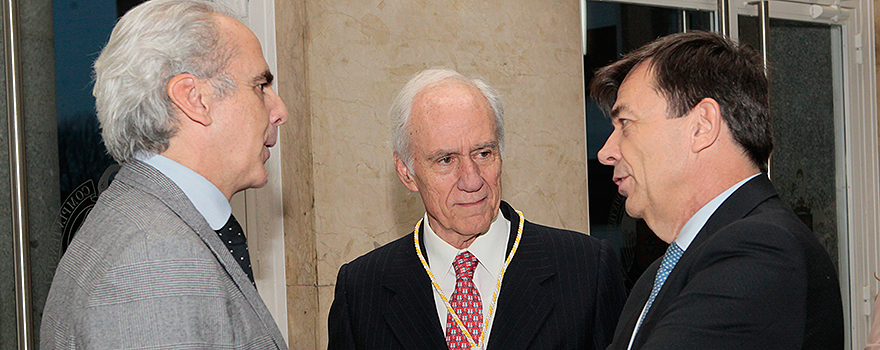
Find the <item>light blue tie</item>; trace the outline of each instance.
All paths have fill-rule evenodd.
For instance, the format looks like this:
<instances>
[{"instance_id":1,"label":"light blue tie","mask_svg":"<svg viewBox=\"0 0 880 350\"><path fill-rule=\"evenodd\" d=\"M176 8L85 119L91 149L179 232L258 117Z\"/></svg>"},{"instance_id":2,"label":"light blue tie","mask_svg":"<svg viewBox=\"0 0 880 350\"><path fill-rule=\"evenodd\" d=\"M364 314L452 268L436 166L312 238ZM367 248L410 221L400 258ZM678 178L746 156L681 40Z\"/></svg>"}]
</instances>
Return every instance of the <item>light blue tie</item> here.
<instances>
[{"instance_id":1,"label":"light blue tie","mask_svg":"<svg viewBox=\"0 0 880 350\"><path fill-rule=\"evenodd\" d=\"M641 324L652 305L655 299L670 273L682 255L684 251L674 242L669 245L669 246L664 256L655 278L654 285L649 298L645 306L645 310L639 320L636 330L637 332Z\"/></svg>"}]
</instances>

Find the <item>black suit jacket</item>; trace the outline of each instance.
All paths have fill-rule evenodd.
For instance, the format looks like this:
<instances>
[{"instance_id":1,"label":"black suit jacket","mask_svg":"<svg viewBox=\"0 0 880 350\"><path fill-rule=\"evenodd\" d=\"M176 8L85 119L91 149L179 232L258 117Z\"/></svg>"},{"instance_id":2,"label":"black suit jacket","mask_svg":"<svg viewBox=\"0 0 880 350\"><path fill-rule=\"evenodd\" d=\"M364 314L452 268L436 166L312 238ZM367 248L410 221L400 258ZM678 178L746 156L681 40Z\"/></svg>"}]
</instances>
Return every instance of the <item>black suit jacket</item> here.
<instances>
[{"instance_id":1,"label":"black suit jacket","mask_svg":"<svg viewBox=\"0 0 880 350\"><path fill-rule=\"evenodd\" d=\"M844 349L844 329L841 297L837 275L829 256L813 234L781 200L765 174L761 174L745 184L731 195L710 218L677 263L655 300L633 342L632 350L661 349ZM610 350L626 350L635 325L651 291L660 260L659 258L637 281L625 306Z\"/></svg>"},{"instance_id":2,"label":"black suit jacket","mask_svg":"<svg viewBox=\"0 0 880 350\"><path fill-rule=\"evenodd\" d=\"M620 265L609 243L580 233L546 227L526 221L520 245L505 275L499 297L495 319L488 343L488 350L543 349L603 349L609 343L625 298ZM412 233L371 252L341 267L338 275L334 300L329 314L329 349L448 349L436 309L431 282L415 253ZM518 216L507 203L501 202L501 212L511 223L511 236L507 250L509 254L518 228Z\"/></svg>"}]
</instances>

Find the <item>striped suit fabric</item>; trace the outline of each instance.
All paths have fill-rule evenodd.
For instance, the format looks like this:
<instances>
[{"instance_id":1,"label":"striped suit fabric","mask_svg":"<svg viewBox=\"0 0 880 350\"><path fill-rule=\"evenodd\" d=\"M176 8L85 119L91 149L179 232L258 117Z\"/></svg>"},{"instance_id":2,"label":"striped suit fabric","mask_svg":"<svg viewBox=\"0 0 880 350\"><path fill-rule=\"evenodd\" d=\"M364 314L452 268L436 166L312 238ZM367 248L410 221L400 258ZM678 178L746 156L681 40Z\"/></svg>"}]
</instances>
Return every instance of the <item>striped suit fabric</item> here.
<instances>
[{"instance_id":1,"label":"striped suit fabric","mask_svg":"<svg viewBox=\"0 0 880 350\"><path fill-rule=\"evenodd\" d=\"M625 298L620 265L609 243L581 233L542 226L526 221L521 242L505 276L499 298L495 318L487 350L554 349L604 349L609 344ZM338 275L335 296L329 315L329 349L446 349L447 345L434 302L431 282L417 257L411 233L342 266ZM511 206L502 201L502 215L516 223L516 214ZM518 225L511 225L508 254Z\"/></svg>"}]
</instances>

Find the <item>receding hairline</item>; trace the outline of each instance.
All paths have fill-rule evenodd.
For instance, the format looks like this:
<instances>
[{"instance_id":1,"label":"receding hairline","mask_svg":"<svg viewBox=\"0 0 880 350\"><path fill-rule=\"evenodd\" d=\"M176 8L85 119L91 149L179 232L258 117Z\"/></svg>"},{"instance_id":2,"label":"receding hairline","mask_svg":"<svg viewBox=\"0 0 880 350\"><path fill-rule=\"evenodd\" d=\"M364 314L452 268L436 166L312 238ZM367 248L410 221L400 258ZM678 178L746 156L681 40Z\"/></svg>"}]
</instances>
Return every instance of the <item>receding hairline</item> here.
<instances>
[{"instance_id":1,"label":"receding hairline","mask_svg":"<svg viewBox=\"0 0 880 350\"><path fill-rule=\"evenodd\" d=\"M439 108L458 103L465 103L471 107L477 107L482 109L483 115L491 121L493 129L497 128L496 122L495 113L488 99L479 88L468 81L454 77L450 77L437 81L426 86L414 95L410 114L404 127L408 130L414 122L421 123L430 127L433 120L423 117L429 109ZM492 142L499 142L496 136ZM452 95L448 91L453 91Z\"/></svg>"},{"instance_id":2,"label":"receding hairline","mask_svg":"<svg viewBox=\"0 0 880 350\"><path fill-rule=\"evenodd\" d=\"M240 55L240 47L247 39L248 35L253 36L262 50L261 44L256 36L246 25L236 18L214 11L211 15L218 41L218 47L227 51L231 58ZM235 34L245 34L243 36ZM241 43L235 42L240 40Z\"/></svg>"},{"instance_id":3,"label":"receding hairline","mask_svg":"<svg viewBox=\"0 0 880 350\"><path fill-rule=\"evenodd\" d=\"M238 18L218 12L213 12L212 17L216 27L216 31L219 39L218 46L221 50L225 50L229 56L226 64L221 73L227 75L231 79L236 80L231 75L230 66L235 60L240 59L243 54L243 48L249 44L255 44L259 56L266 66L261 69L246 72L246 76L240 77L245 80L241 83L256 85L264 83L271 85L275 78L263 54L263 50L262 43L253 31Z\"/></svg>"},{"instance_id":4,"label":"receding hairline","mask_svg":"<svg viewBox=\"0 0 880 350\"><path fill-rule=\"evenodd\" d=\"M416 107L431 102L436 102L443 99L456 98L456 100L461 101L460 97L466 97L467 103L477 103L488 112L489 116L494 119L494 112L490 104L488 99L479 88L470 82L456 77L450 77L432 83L427 85L416 93L413 97L412 107L409 118L413 118ZM454 91L453 95L443 92Z\"/></svg>"}]
</instances>

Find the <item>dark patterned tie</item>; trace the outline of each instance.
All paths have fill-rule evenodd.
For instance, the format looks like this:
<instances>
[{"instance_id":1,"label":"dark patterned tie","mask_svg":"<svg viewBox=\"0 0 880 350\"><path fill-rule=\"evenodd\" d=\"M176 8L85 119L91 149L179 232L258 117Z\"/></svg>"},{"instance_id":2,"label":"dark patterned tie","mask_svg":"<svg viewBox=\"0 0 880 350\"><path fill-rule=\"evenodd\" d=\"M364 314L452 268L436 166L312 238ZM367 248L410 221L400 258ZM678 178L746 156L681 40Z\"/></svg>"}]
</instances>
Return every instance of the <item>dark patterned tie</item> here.
<instances>
[{"instance_id":1,"label":"dark patterned tie","mask_svg":"<svg viewBox=\"0 0 880 350\"><path fill-rule=\"evenodd\" d=\"M670 273L684 252L674 241L669 246L664 256L655 278L655 282L651 293L645 307L644 311L639 319L636 329L637 332L645 316L650 309L655 299Z\"/></svg>"},{"instance_id":2,"label":"dark patterned tie","mask_svg":"<svg viewBox=\"0 0 880 350\"><path fill-rule=\"evenodd\" d=\"M223 242L229 251L247 275L251 282L254 283L254 278L247 245L247 240L242 228L233 215L230 216L226 224L220 229L215 231Z\"/></svg>"},{"instance_id":3,"label":"dark patterned tie","mask_svg":"<svg viewBox=\"0 0 880 350\"><path fill-rule=\"evenodd\" d=\"M475 268L478 263L478 259L469 252L465 251L456 256L453 265L456 272L456 286L450 302L452 307L472 336L475 342L479 342L483 320L483 308L479 292L472 280ZM451 314L447 315L446 339L449 349L471 349L468 339L461 331Z\"/></svg>"}]
</instances>

